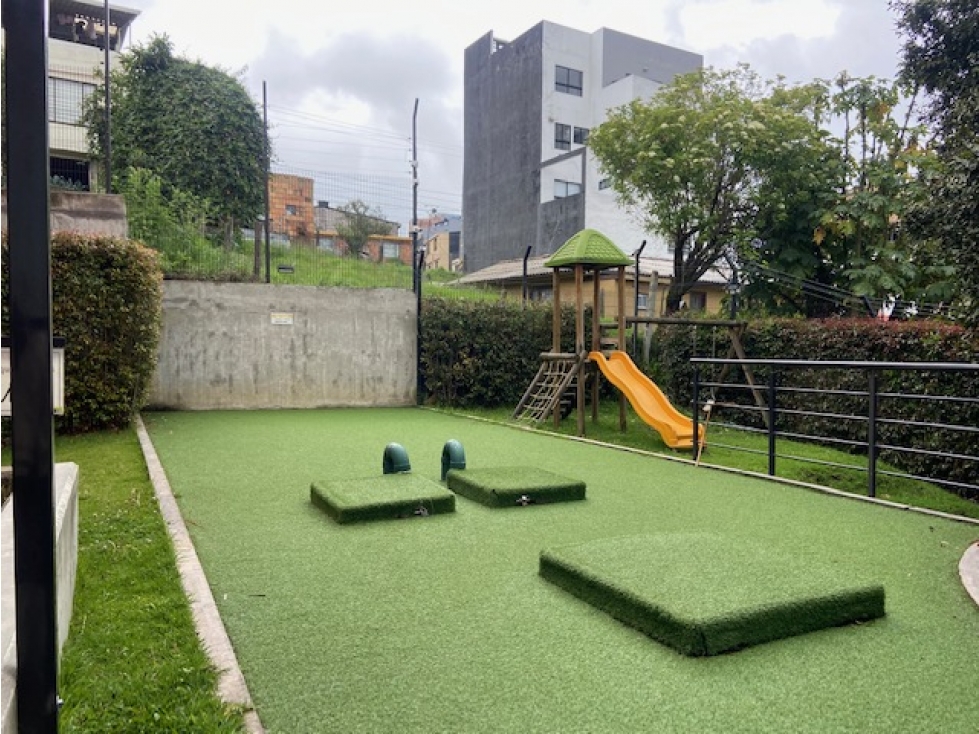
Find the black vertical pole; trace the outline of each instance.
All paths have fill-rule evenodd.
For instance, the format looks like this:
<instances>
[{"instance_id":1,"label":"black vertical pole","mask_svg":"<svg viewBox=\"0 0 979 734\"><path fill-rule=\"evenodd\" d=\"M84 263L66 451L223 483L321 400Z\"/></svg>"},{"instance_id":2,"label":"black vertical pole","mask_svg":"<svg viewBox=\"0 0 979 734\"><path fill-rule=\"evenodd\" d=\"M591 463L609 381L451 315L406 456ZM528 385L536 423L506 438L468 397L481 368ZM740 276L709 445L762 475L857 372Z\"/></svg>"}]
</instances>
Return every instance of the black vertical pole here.
<instances>
[{"instance_id":1,"label":"black vertical pole","mask_svg":"<svg viewBox=\"0 0 979 734\"><path fill-rule=\"evenodd\" d=\"M526 302L528 298L528 260L533 248L532 245L528 245L523 258L522 279L522 306L526 307Z\"/></svg>"},{"instance_id":2,"label":"black vertical pole","mask_svg":"<svg viewBox=\"0 0 979 734\"><path fill-rule=\"evenodd\" d=\"M643 240L640 246L634 253L635 261L634 290L634 315L637 319L639 315L639 303L640 259L641 253L646 245L646 240ZM633 358L638 359L638 324L634 323L633 328Z\"/></svg>"},{"instance_id":3,"label":"black vertical pole","mask_svg":"<svg viewBox=\"0 0 979 734\"><path fill-rule=\"evenodd\" d=\"M417 207L419 178L418 173L417 146L417 116L419 100L415 97L412 120L412 236L413 288L416 295L416 403L421 406L423 399L422 361L421 355L422 345L422 285L421 264L419 260Z\"/></svg>"},{"instance_id":4,"label":"black vertical pole","mask_svg":"<svg viewBox=\"0 0 979 734\"><path fill-rule=\"evenodd\" d=\"M877 448L877 419L878 397L878 376L876 370L870 369L868 376L869 410L868 415L868 497L876 497L876 470Z\"/></svg>"},{"instance_id":5,"label":"black vertical pole","mask_svg":"<svg viewBox=\"0 0 979 734\"><path fill-rule=\"evenodd\" d=\"M12 425L14 541L16 592L17 651L17 708L20 733L58 731L55 541L53 496L54 474L50 252L46 31L46 3L41 0L13 0L2 7L8 80L15 79L16 83L3 85L7 110L17 112L8 116L5 143L8 151L8 218L10 258L11 402L15 414Z\"/></svg>"},{"instance_id":6,"label":"black vertical pole","mask_svg":"<svg viewBox=\"0 0 979 734\"><path fill-rule=\"evenodd\" d=\"M105 136L105 174L106 178L105 189L106 193L112 194L111 149L111 125L110 74L109 31L110 15L109 0L104 1L104 48L105 118L106 131Z\"/></svg>"},{"instance_id":7,"label":"black vertical pole","mask_svg":"<svg viewBox=\"0 0 979 734\"><path fill-rule=\"evenodd\" d=\"M768 387L767 391L768 411L768 474L775 477L776 471L776 371L772 364L768 377Z\"/></svg>"},{"instance_id":8,"label":"black vertical pole","mask_svg":"<svg viewBox=\"0 0 979 734\"><path fill-rule=\"evenodd\" d=\"M263 119L265 134L265 173L264 204L265 224L264 222L265 255L266 283L271 283L270 231L271 227L270 208L270 176L271 154L269 135L267 105L267 90L266 83L263 79L262 89L263 93Z\"/></svg>"}]
</instances>

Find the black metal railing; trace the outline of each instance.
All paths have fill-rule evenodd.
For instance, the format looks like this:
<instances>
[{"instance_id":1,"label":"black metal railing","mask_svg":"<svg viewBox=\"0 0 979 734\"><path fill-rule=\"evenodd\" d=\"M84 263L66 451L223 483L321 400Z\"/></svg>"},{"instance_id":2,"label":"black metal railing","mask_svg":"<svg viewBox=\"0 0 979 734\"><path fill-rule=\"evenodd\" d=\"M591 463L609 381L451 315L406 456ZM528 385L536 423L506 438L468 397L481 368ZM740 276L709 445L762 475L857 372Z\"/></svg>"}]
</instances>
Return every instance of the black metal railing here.
<instances>
[{"instance_id":1,"label":"black metal railing","mask_svg":"<svg viewBox=\"0 0 979 734\"><path fill-rule=\"evenodd\" d=\"M928 481L967 497L979 498L979 364L967 363L835 361L693 358L693 410L694 436L699 436L702 410L707 418L720 412L744 417L740 420L713 420L712 425L767 435L767 451L710 441L712 446L758 454L768 453L768 474L775 477L778 458L867 472L867 496L876 497L879 475ZM868 457L865 466L777 453L777 438L820 443ZM740 367L765 376L764 386L703 379L705 367ZM898 471L877 466L882 454ZM737 399L751 391L756 399L751 405ZM792 383L792 376L808 376L811 384ZM827 378L839 384L826 387ZM763 392L764 406L756 397ZM910 392L916 388L929 392Z\"/></svg>"}]
</instances>

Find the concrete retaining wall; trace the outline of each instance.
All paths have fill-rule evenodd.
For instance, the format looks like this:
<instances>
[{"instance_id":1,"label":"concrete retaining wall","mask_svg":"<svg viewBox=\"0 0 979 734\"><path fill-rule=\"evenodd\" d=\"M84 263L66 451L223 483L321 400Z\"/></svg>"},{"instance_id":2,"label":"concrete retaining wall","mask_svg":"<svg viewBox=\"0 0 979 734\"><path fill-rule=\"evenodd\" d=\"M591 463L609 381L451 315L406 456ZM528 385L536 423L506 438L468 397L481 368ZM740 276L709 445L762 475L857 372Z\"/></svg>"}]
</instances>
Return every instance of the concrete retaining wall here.
<instances>
[{"instance_id":1,"label":"concrete retaining wall","mask_svg":"<svg viewBox=\"0 0 979 734\"><path fill-rule=\"evenodd\" d=\"M50 227L52 232L65 231L76 231L91 234L128 237L128 222L124 198L119 195L114 195L58 190L51 190L50 195ZM7 192L4 188L0 205L3 230L7 228Z\"/></svg>"},{"instance_id":2,"label":"concrete retaining wall","mask_svg":"<svg viewBox=\"0 0 979 734\"><path fill-rule=\"evenodd\" d=\"M243 409L413 405L416 397L416 304L413 292L393 289L357 289L255 284L166 281L164 285L162 330L157 369L150 392L149 407L173 409Z\"/></svg>"},{"instance_id":3,"label":"concrete retaining wall","mask_svg":"<svg viewBox=\"0 0 979 734\"><path fill-rule=\"evenodd\" d=\"M77 567L78 541L78 494L79 466L73 463L60 463L55 466L55 493L57 633L59 653L68 635L71 619ZM2 684L0 690L0 731L13 732L17 730L16 707L17 656L16 643L16 601L15 597L13 504L16 499L16 488L0 514L0 570L2 576L2 601L0 639L2 651Z\"/></svg>"}]
</instances>

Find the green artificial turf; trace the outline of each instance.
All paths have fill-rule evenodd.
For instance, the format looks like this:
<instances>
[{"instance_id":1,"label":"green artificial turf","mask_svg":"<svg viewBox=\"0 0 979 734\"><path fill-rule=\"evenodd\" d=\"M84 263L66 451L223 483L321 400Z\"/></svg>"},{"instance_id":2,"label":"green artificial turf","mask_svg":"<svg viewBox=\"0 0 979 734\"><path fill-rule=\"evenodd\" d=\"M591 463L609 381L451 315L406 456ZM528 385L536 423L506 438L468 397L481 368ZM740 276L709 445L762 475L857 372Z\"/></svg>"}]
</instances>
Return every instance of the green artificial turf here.
<instances>
[{"instance_id":1,"label":"green artificial turf","mask_svg":"<svg viewBox=\"0 0 979 734\"><path fill-rule=\"evenodd\" d=\"M584 482L566 477L540 468L526 466L520 467L481 468L465 470L450 470L446 476L446 484L453 492L490 507L512 507L581 500L585 499L586 486Z\"/></svg>"},{"instance_id":2,"label":"green artificial turf","mask_svg":"<svg viewBox=\"0 0 979 734\"><path fill-rule=\"evenodd\" d=\"M387 519L399 519L455 512L455 495L430 480L410 474L399 473L359 479L313 482L310 488L310 501L325 512L338 523L345 523Z\"/></svg>"},{"instance_id":3,"label":"green artificial turf","mask_svg":"<svg viewBox=\"0 0 979 734\"><path fill-rule=\"evenodd\" d=\"M596 732L607 734L646 732L850 732L974 734L979 715L979 611L959 583L957 564L979 527L839 498L751 478L414 408L403 409L149 413L145 420L175 492L263 723L271 733ZM869 624L837 627L748 648L735 654L696 658L680 655L559 589L538 575L540 551L613 537L699 532L720 533L777 548L878 581L887 589L887 615ZM310 478L353 479L378 473L379 447L398 441L409 451L414 473L438 482L442 447L449 437L460 441L479 466L525 464L585 481L589 501L542 505L529 512L501 512L474 502L457 502L455 514L423 522L331 523L309 501Z\"/></svg>"},{"instance_id":4,"label":"green artificial turf","mask_svg":"<svg viewBox=\"0 0 979 734\"><path fill-rule=\"evenodd\" d=\"M788 549L757 544L741 538L709 533L669 533L657 535L609 538L543 552L539 560L541 576L622 622L689 656L714 655L817 630L883 616L885 611L884 588L869 581L846 581L847 569L837 564L820 564L811 559L800 559Z\"/></svg>"}]
</instances>

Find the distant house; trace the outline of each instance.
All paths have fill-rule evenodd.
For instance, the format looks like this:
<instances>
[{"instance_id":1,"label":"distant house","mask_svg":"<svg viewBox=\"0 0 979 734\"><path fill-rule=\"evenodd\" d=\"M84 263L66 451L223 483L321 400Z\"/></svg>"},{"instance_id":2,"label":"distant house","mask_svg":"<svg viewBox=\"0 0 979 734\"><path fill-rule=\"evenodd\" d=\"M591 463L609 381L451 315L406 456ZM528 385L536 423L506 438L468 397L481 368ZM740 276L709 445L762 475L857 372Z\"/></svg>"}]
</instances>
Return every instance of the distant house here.
<instances>
[{"instance_id":1,"label":"distant house","mask_svg":"<svg viewBox=\"0 0 979 734\"><path fill-rule=\"evenodd\" d=\"M433 213L430 217L417 220L422 243L425 247L424 268L429 269L439 268L453 272L462 271L463 261L462 230L462 218L458 215L445 215Z\"/></svg>"},{"instance_id":2,"label":"distant house","mask_svg":"<svg viewBox=\"0 0 979 734\"><path fill-rule=\"evenodd\" d=\"M271 230L272 234L284 235L292 241L297 240L308 244L314 239L315 225L313 198L314 183L312 178L280 173L271 173L269 180L269 213L272 221Z\"/></svg>"},{"instance_id":3,"label":"distant house","mask_svg":"<svg viewBox=\"0 0 979 734\"><path fill-rule=\"evenodd\" d=\"M375 217L371 217L380 232L371 236L362 251L361 256L374 262L379 262L396 260L410 266L413 258L413 243L410 237L399 236L399 223ZM316 247L340 255L347 255L350 247L339 234L339 229L350 217L349 213L340 208L330 206L328 202L319 201L314 209L314 239Z\"/></svg>"},{"instance_id":4,"label":"distant house","mask_svg":"<svg viewBox=\"0 0 979 734\"><path fill-rule=\"evenodd\" d=\"M667 292L670 286L673 266L671 260L656 258L639 258L639 316L656 317L664 315ZM456 282L460 285L470 285L497 289L504 298L522 299L524 282L522 259L511 259L496 263L476 272L465 275ZM730 275L720 269L709 271L683 299L684 307L692 311L716 312L720 309ZM529 300L550 300L553 296L553 270L543 266L550 254L528 257L526 282ZM609 270L602 274L600 282L599 318L614 318L618 317L616 282L616 272ZM625 297L627 316L635 315L636 297L636 276L634 266L625 269ZM562 302L573 303L575 298L574 277L571 271L562 271L560 294Z\"/></svg>"},{"instance_id":5,"label":"distant house","mask_svg":"<svg viewBox=\"0 0 979 734\"><path fill-rule=\"evenodd\" d=\"M108 33L105 26L105 4L99 0L50 0L48 7L48 82L49 156L50 175L63 185L82 190L94 189L96 185L95 169L90 164L87 130L82 121L83 105L99 84L104 82L105 44L108 40L110 70L114 68L130 27L141 11L114 4L109 5Z\"/></svg>"}]
</instances>

